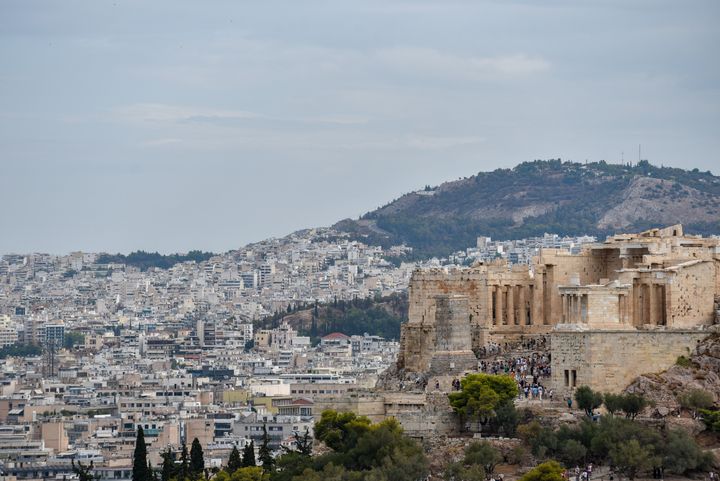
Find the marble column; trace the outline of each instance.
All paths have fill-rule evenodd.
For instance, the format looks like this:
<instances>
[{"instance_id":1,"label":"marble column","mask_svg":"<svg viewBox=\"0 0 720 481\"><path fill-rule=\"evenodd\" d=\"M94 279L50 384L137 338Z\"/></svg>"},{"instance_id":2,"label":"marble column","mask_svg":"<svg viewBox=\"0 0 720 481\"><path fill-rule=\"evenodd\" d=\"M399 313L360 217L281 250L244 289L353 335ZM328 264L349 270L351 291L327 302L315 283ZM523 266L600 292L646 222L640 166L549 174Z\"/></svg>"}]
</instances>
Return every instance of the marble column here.
<instances>
[{"instance_id":1,"label":"marble column","mask_svg":"<svg viewBox=\"0 0 720 481\"><path fill-rule=\"evenodd\" d=\"M513 285L507 286L507 325L515 325L515 308L514 295L515 289Z\"/></svg>"}]
</instances>

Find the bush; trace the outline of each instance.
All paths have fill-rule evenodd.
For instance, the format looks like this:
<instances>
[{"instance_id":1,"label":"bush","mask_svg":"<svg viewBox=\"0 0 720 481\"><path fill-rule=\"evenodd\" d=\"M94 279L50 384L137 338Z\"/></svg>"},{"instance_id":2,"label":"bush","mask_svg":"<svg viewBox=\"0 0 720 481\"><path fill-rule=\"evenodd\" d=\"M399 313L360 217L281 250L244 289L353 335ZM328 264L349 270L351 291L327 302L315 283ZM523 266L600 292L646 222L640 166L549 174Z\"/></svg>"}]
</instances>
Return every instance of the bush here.
<instances>
[{"instance_id":1,"label":"bush","mask_svg":"<svg viewBox=\"0 0 720 481\"><path fill-rule=\"evenodd\" d=\"M521 477L519 481L564 481L562 474L564 470L560 464L553 460L542 463Z\"/></svg>"},{"instance_id":2,"label":"bush","mask_svg":"<svg viewBox=\"0 0 720 481\"><path fill-rule=\"evenodd\" d=\"M610 459L617 470L624 474L632 481L638 474L648 470L658 463L658 459L650 448L642 446L637 439L633 439L614 445L610 452Z\"/></svg>"},{"instance_id":3,"label":"bush","mask_svg":"<svg viewBox=\"0 0 720 481\"><path fill-rule=\"evenodd\" d=\"M681 366L679 367L689 368L693 367L693 363L690 359L683 355L682 355L678 357L676 361L676 365Z\"/></svg>"},{"instance_id":4,"label":"bush","mask_svg":"<svg viewBox=\"0 0 720 481\"><path fill-rule=\"evenodd\" d=\"M704 423L706 424L707 428L714 432L720 432L720 411L713 411L706 409L701 409L699 412Z\"/></svg>"},{"instance_id":5,"label":"bush","mask_svg":"<svg viewBox=\"0 0 720 481\"><path fill-rule=\"evenodd\" d=\"M465 456L463 461L465 465L479 465L483 467L485 473L489 475L493 473L496 466L502 459L500 452L487 441L472 442L465 450Z\"/></svg>"},{"instance_id":6,"label":"bush","mask_svg":"<svg viewBox=\"0 0 720 481\"><path fill-rule=\"evenodd\" d=\"M677 474L683 474L689 471L702 470L711 467L713 459L712 455L703 451L689 435L682 431L677 430L669 432L664 448L664 452L662 457L663 465L671 472Z\"/></svg>"},{"instance_id":7,"label":"bush","mask_svg":"<svg viewBox=\"0 0 720 481\"><path fill-rule=\"evenodd\" d=\"M514 465L523 466L528 460L529 454L526 448L520 445L519 445L512 448L507 455L507 459L509 463Z\"/></svg>"},{"instance_id":8,"label":"bush","mask_svg":"<svg viewBox=\"0 0 720 481\"><path fill-rule=\"evenodd\" d=\"M693 411L693 417L697 418L699 409L707 409L713 406L714 399L712 394L702 389L694 389L687 392L680 394L677 399L682 408L688 409Z\"/></svg>"},{"instance_id":9,"label":"bush","mask_svg":"<svg viewBox=\"0 0 720 481\"><path fill-rule=\"evenodd\" d=\"M580 442L573 439L570 439L561 444L560 451L560 455L563 462L567 465L578 465L584 463L587 452L586 447Z\"/></svg>"}]
</instances>

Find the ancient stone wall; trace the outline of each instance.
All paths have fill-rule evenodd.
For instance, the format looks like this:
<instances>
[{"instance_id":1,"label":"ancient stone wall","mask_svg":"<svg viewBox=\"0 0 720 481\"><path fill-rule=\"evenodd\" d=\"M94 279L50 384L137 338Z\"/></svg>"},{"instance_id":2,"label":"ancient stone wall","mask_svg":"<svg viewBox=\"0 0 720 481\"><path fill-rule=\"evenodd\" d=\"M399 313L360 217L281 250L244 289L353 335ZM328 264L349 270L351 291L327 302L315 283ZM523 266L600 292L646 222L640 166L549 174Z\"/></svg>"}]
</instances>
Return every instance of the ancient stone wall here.
<instances>
[{"instance_id":1,"label":"ancient stone wall","mask_svg":"<svg viewBox=\"0 0 720 481\"><path fill-rule=\"evenodd\" d=\"M619 393L635 378L641 374L665 370L674 364L680 355L689 355L694 349L698 342L708 336L708 331L626 331L595 330L591 331L556 331L550 334L552 356L551 367L552 371L551 386L559 395L569 395L579 386L586 385L597 391Z\"/></svg>"},{"instance_id":2,"label":"ancient stone wall","mask_svg":"<svg viewBox=\"0 0 720 481\"><path fill-rule=\"evenodd\" d=\"M713 323L714 319L713 301L716 293L715 286L715 262L700 262L699 263L677 270L672 277L668 302L669 316L671 326L681 328L690 327L699 324L709 325Z\"/></svg>"},{"instance_id":3,"label":"ancient stone wall","mask_svg":"<svg viewBox=\"0 0 720 481\"><path fill-rule=\"evenodd\" d=\"M340 412L353 412L362 416L366 416L373 422L381 422L386 418L385 399L382 394L369 391L363 391L359 392L351 393L341 397L316 399L313 408L313 415L316 419L320 419L321 413L326 410L334 410Z\"/></svg>"},{"instance_id":4,"label":"ancient stone wall","mask_svg":"<svg viewBox=\"0 0 720 481\"><path fill-rule=\"evenodd\" d=\"M317 401L313 408L313 415L319 420L322 411L329 409L341 412L353 412L359 415L368 417L374 424L391 417L396 419L402 425L405 433L413 437L426 437L432 435L450 434L457 430L457 420L451 408L446 394L440 392L432 393L375 392L369 391L358 391L347 396Z\"/></svg>"}]
</instances>

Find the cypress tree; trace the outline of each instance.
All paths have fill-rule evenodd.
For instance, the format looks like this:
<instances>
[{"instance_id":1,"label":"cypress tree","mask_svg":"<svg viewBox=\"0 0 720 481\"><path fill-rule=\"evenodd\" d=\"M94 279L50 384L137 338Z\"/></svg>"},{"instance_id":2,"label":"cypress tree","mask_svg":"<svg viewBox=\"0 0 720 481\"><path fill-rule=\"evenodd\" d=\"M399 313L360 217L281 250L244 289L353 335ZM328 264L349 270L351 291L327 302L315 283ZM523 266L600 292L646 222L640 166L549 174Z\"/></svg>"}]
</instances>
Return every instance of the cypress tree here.
<instances>
[{"instance_id":1,"label":"cypress tree","mask_svg":"<svg viewBox=\"0 0 720 481\"><path fill-rule=\"evenodd\" d=\"M144 438L144 432L142 427L138 426L136 441L133 459L132 481L152 481L150 478L150 473L148 469L147 453L147 449Z\"/></svg>"},{"instance_id":2,"label":"cypress tree","mask_svg":"<svg viewBox=\"0 0 720 481\"><path fill-rule=\"evenodd\" d=\"M188 454L187 447L184 442L182 446L181 457L181 462L177 473L178 481L185 481L189 477Z\"/></svg>"},{"instance_id":3,"label":"cypress tree","mask_svg":"<svg viewBox=\"0 0 720 481\"><path fill-rule=\"evenodd\" d=\"M263 424L263 442L258 452L259 458L262 464L263 469L265 472L269 472L273 469L275 461L272 456L271 451L269 447L269 436L267 432L266 424Z\"/></svg>"},{"instance_id":4,"label":"cypress tree","mask_svg":"<svg viewBox=\"0 0 720 481\"><path fill-rule=\"evenodd\" d=\"M251 439L250 443L245 445L243 452L242 467L252 467L256 466L254 443Z\"/></svg>"},{"instance_id":5,"label":"cypress tree","mask_svg":"<svg viewBox=\"0 0 720 481\"><path fill-rule=\"evenodd\" d=\"M196 477L202 476L205 466L203 452L201 445L198 438L194 438L191 446L190 455L190 470L192 474Z\"/></svg>"},{"instance_id":6,"label":"cypress tree","mask_svg":"<svg viewBox=\"0 0 720 481\"><path fill-rule=\"evenodd\" d=\"M162 465L161 477L161 481L168 481L175 476L177 471L174 460L175 456L171 449L168 447L166 451L161 454L163 460Z\"/></svg>"},{"instance_id":7,"label":"cypress tree","mask_svg":"<svg viewBox=\"0 0 720 481\"><path fill-rule=\"evenodd\" d=\"M148 461L147 470L148 468L148 481L158 481L157 475L156 471L152 468L150 461Z\"/></svg>"},{"instance_id":8,"label":"cypress tree","mask_svg":"<svg viewBox=\"0 0 720 481\"><path fill-rule=\"evenodd\" d=\"M229 457L227 466L226 471L230 474L234 473L237 470L242 467L242 460L239 452L236 445L234 446L231 452Z\"/></svg>"},{"instance_id":9,"label":"cypress tree","mask_svg":"<svg viewBox=\"0 0 720 481\"><path fill-rule=\"evenodd\" d=\"M88 466L83 465L79 460L76 466L75 460L71 458L72 469L74 473L78 476L78 481L94 481L99 478L92 474L93 467L94 467L92 460Z\"/></svg>"}]
</instances>

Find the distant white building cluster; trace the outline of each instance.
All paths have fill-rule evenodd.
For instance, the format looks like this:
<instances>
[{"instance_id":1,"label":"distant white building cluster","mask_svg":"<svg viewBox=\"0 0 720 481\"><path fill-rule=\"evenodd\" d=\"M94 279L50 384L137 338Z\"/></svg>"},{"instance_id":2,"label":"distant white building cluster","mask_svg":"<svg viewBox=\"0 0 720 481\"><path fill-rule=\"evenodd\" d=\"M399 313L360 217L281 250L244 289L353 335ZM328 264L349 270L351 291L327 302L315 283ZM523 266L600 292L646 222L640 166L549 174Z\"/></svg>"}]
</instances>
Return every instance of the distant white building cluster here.
<instances>
[{"instance_id":1,"label":"distant white building cluster","mask_svg":"<svg viewBox=\"0 0 720 481\"><path fill-rule=\"evenodd\" d=\"M477 243L475 247L454 253L450 258L455 264L470 264L476 261L488 261L501 258L507 260L513 264L530 264L533 257L537 256L542 248L563 248L574 254L580 253L582 245L596 242L598 240L593 236L562 237L556 234L546 234L541 237L532 237L518 240L494 241L489 237L482 236L477 238Z\"/></svg>"}]
</instances>

